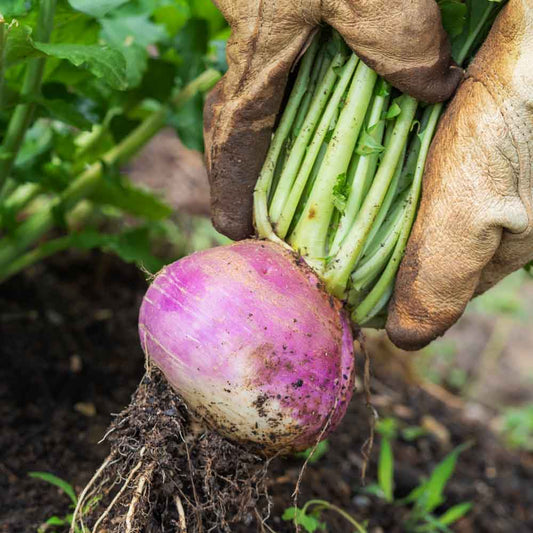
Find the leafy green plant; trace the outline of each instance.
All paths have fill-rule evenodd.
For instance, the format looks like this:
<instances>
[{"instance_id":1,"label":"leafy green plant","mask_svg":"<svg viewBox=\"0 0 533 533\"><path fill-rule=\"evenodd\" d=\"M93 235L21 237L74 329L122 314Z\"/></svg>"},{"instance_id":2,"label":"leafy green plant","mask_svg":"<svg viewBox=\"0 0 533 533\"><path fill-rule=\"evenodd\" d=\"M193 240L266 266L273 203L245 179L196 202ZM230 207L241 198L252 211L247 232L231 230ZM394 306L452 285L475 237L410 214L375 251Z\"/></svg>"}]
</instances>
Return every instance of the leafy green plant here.
<instances>
[{"instance_id":1,"label":"leafy green plant","mask_svg":"<svg viewBox=\"0 0 533 533\"><path fill-rule=\"evenodd\" d=\"M131 183L119 170L165 125L173 126L188 147L201 149L203 95L220 77L220 70L225 68L224 47L228 32L225 21L209 0L108 0L104 1L84 0L7 0L1 4L0 35L0 131L2 138L0 149L0 281L47 256L69 247L107 249L150 270L156 269L162 264L151 252L151 239L167 230L171 207L150 191ZM125 214L135 218L135 228L104 233L100 230L111 219ZM89 206L80 221L79 205Z\"/></svg>"},{"instance_id":2,"label":"leafy green plant","mask_svg":"<svg viewBox=\"0 0 533 533\"><path fill-rule=\"evenodd\" d=\"M502 427L501 431L507 444L512 448L521 449L529 452L533 452L533 403L522 407L508 409L503 413Z\"/></svg>"},{"instance_id":3,"label":"leafy green plant","mask_svg":"<svg viewBox=\"0 0 533 533\"><path fill-rule=\"evenodd\" d=\"M469 502L460 503L453 506L439 516L435 516L434 511L445 502L444 492L447 484L453 473L460 453L471 446L471 443L465 443L457 447L444 458L433 470L427 480L423 480L407 497L395 501L394 494L394 458L392 448L392 443L399 433L399 424L394 418L385 418L377 422L376 430L381 434L381 443L378 464L377 484L370 485L364 491L381 498L390 503L401 506L408 505L412 506L404 526L406 531L410 533L441 531L450 531L448 527L469 512L472 506ZM421 428L411 427L413 434L418 438L424 434L420 431L414 431ZM403 428L401 433L404 438L404 431L409 428Z\"/></svg>"},{"instance_id":4,"label":"leafy green plant","mask_svg":"<svg viewBox=\"0 0 533 533\"><path fill-rule=\"evenodd\" d=\"M359 533L367 533L366 528L358 522L345 511L337 506L323 500L314 499L306 502L302 508L294 507L287 508L281 518L286 521L292 521L297 527L302 526L307 533L313 533L316 531L327 531L327 524L321 520L321 515L325 510L332 511L340 515L354 527L353 531Z\"/></svg>"},{"instance_id":5,"label":"leafy green plant","mask_svg":"<svg viewBox=\"0 0 533 533\"><path fill-rule=\"evenodd\" d=\"M69 497L71 501L70 507L73 511L78 502L78 498L72 485L66 481L48 472L30 472L29 476L33 478L42 480L60 489L65 495ZM48 518L38 530L38 533L54 533L53 527L58 526L62 527L71 525L73 515L70 513L63 517L54 515ZM89 501L85 509L88 510L98 502L94 498ZM75 533L86 533L86 532L75 526Z\"/></svg>"},{"instance_id":6,"label":"leafy green plant","mask_svg":"<svg viewBox=\"0 0 533 533\"><path fill-rule=\"evenodd\" d=\"M460 453L470 447L471 443L467 442L457 447L451 452L435 467L427 481L424 481L405 498L396 502L399 505L414 504L405 525L406 530L414 532L449 531L448 526L452 524L468 513L472 506L468 501L453 506L438 517L433 514L436 509L445 502L444 490L455 469L456 463Z\"/></svg>"},{"instance_id":7,"label":"leafy green plant","mask_svg":"<svg viewBox=\"0 0 533 533\"><path fill-rule=\"evenodd\" d=\"M330 446L327 439L318 443L315 448L310 448L301 452L296 453L295 456L301 458L308 460L309 463L314 463L318 462L321 458L325 456L329 450Z\"/></svg>"}]
</instances>

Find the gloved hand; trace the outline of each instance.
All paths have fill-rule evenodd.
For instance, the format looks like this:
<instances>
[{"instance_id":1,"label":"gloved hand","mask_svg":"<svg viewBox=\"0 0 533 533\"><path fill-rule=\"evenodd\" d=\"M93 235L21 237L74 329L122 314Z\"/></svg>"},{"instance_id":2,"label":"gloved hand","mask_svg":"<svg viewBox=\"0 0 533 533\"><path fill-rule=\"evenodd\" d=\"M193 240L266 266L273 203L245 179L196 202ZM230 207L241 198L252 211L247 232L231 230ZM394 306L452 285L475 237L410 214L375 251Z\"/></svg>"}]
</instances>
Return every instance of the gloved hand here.
<instances>
[{"instance_id":1,"label":"gloved hand","mask_svg":"<svg viewBox=\"0 0 533 533\"><path fill-rule=\"evenodd\" d=\"M323 21L337 29L349 45L366 63L399 89L427 102L441 101L449 97L462 77L462 71L452 65L448 40L442 27L439 10L435 0L268 0L214 0L232 27L233 33L227 48L229 70L207 99L204 120L207 165L210 180L212 216L215 228L233 239L245 238L253 234L252 219L253 189L265 157L275 119L279 110L289 72L316 27Z\"/></svg>"},{"instance_id":2,"label":"gloved hand","mask_svg":"<svg viewBox=\"0 0 533 533\"><path fill-rule=\"evenodd\" d=\"M423 183L422 201L408 246L398 274L394 295L390 305L387 331L393 342L404 349L420 348L442 334L459 318L472 296L482 293L504 277L533 259L533 0L510 0L501 12L486 41L467 72L467 76L441 121L430 151Z\"/></svg>"}]
</instances>

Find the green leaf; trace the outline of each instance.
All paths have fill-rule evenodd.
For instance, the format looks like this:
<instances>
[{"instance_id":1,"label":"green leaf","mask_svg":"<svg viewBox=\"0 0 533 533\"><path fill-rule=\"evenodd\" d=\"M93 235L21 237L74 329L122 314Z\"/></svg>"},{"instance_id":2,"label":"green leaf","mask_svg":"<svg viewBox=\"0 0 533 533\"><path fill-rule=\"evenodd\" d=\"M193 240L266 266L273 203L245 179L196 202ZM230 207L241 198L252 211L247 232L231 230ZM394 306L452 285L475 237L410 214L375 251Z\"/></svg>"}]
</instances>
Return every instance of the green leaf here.
<instances>
[{"instance_id":1,"label":"green leaf","mask_svg":"<svg viewBox=\"0 0 533 533\"><path fill-rule=\"evenodd\" d=\"M191 14L189 4L184 0L175 0L172 4L168 4L157 7L153 13L153 18L156 23L164 26L169 36L174 36L185 25Z\"/></svg>"},{"instance_id":2,"label":"green leaf","mask_svg":"<svg viewBox=\"0 0 533 533\"><path fill-rule=\"evenodd\" d=\"M226 26L226 22L224 18L213 2L210 0L194 0L189 2L191 8L192 16L205 20L208 24L209 30L208 36L212 36Z\"/></svg>"},{"instance_id":3,"label":"green leaf","mask_svg":"<svg viewBox=\"0 0 533 533\"><path fill-rule=\"evenodd\" d=\"M333 203L335 207L341 214L345 212L348 196L346 180L346 173L342 173L337 176L336 184L333 188L332 195L333 193Z\"/></svg>"},{"instance_id":4,"label":"green leaf","mask_svg":"<svg viewBox=\"0 0 533 533\"><path fill-rule=\"evenodd\" d=\"M286 521L294 521L298 525L302 526L307 533L313 533L319 529L323 527L323 525L316 517L309 515L305 514L302 510L296 507L290 507L285 510L281 518Z\"/></svg>"},{"instance_id":5,"label":"green leaf","mask_svg":"<svg viewBox=\"0 0 533 533\"><path fill-rule=\"evenodd\" d=\"M459 35L463 32L466 22L466 17L468 9L466 4L459 0L439 0L438 3L441 13L442 21L444 28L451 38L457 37Z\"/></svg>"},{"instance_id":6,"label":"green leaf","mask_svg":"<svg viewBox=\"0 0 533 533\"><path fill-rule=\"evenodd\" d=\"M377 85L376 91L376 95L379 96L384 97L389 95L390 94L389 85L385 80L381 79L380 79Z\"/></svg>"},{"instance_id":7,"label":"green leaf","mask_svg":"<svg viewBox=\"0 0 533 533\"><path fill-rule=\"evenodd\" d=\"M45 524L50 525L56 525L60 526L65 525L69 525L69 523L71 523L64 519L57 516L52 516L45 521Z\"/></svg>"},{"instance_id":8,"label":"green leaf","mask_svg":"<svg viewBox=\"0 0 533 533\"><path fill-rule=\"evenodd\" d=\"M286 509L285 510L282 516L282 519L286 521L292 520L295 518L296 514L299 509L296 507L290 507Z\"/></svg>"},{"instance_id":9,"label":"green leaf","mask_svg":"<svg viewBox=\"0 0 533 533\"><path fill-rule=\"evenodd\" d=\"M101 21L102 29L101 36L103 40L114 48L121 51L126 61L126 74L129 86L134 87L138 86L147 67L147 62L148 58L147 47L160 41L167 38L167 34L163 26L157 25L151 22L147 15L138 15L124 16L112 18L106 18Z\"/></svg>"},{"instance_id":10,"label":"green leaf","mask_svg":"<svg viewBox=\"0 0 533 533\"><path fill-rule=\"evenodd\" d=\"M376 426L376 431L385 438L390 440L394 440L397 436L398 426L398 422L395 418L391 417L384 417L386 418L379 419Z\"/></svg>"},{"instance_id":11,"label":"green leaf","mask_svg":"<svg viewBox=\"0 0 533 533\"><path fill-rule=\"evenodd\" d=\"M371 134L371 133L365 130L361 133L356 150L357 155L366 156L374 154L378 154L384 151L384 146L377 141L375 139Z\"/></svg>"},{"instance_id":12,"label":"green leaf","mask_svg":"<svg viewBox=\"0 0 533 533\"><path fill-rule=\"evenodd\" d=\"M68 0L72 8L99 19L114 9L128 2L128 0Z\"/></svg>"},{"instance_id":13,"label":"green leaf","mask_svg":"<svg viewBox=\"0 0 533 533\"><path fill-rule=\"evenodd\" d=\"M395 502L396 505L401 506L409 504L420 500L423 496L426 489L426 483L424 480L420 485L416 487L405 497Z\"/></svg>"},{"instance_id":14,"label":"green leaf","mask_svg":"<svg viewBox=\"0 0 533 533\"><path fill-rule=\"evenodd\" d=\"M148 224L137 228L130 229L118 234L105 234L92 229L87 229L82 231L69 234L68 239L69 239L68 246L85 250L96 248L100 248L105 251L114 253L127 263L134 263L145 268L151 272L157 272L163 265L163 261L154 256L151 250L152 227Z\"/></svg>"},{"instance_id":15,"label":"green leaf","mask_svg":"<svg viewBox=\"0 0 533 533\"><path fill-rule=\"evenodd\" d=\"M105 46L93 45L67 44L41 43L35 42L34 47L48 55L53 57L67 60L77 67L85 68L98 78L102 78L107 84L116 89L123 90L127 88L126 67L126 62L123 54L116 50Z\"/></svg>"},{"instance_id":16,"label":"green leaf","mask_svg":"<svg viewBox=\"0 0 533 533\"><path fill-rule=\"evenodd\" d=\"M165 219L173 212L172 208L155 196L151 191L134 186L132 183L125 179L114 179L102 181L91 195L91 199L98 204L104 204L111 205L135 216L141 217L148 220L155 221Z\"/></svg>"},{"instance_id":17,"label":"green leaf","mask_svg":"<svg viewBox=\"0 0 533 533\"><path fill-rule=\"evenodd\" d=\"M317 446L313 448L310 448L301 452L296 453L295 456L300 458L307 459L309 458L309 463L315 463L319 461L329 450L329 442L326 440L322 440L324 441L319 442Z\"/></svg>"},{"instance_id":18,"label":"green leaf","mask_svg":"<svg viewBox=\"0 0 533 533\"><path fill-rule=\"evenodd\" d=\"M43 98L39 98L35 102L46 110L50 117L61 121L82 130L87 130L91 128L92 124L75 106L61 99L54 99L52 100Z\"/></svg>"},{"instance_id":19,"label":"green leaf","mask_svg":"<svg viewBox=\"0 0 533 533\"><path fill-rule=\"evenodd\" d=\"M394 499L394 459L390 440L387 438L382 438L378 466L378 483L382 491L387 502L392 502Z\"/></svg>"},{"instance_id":20,"label":"green leaf","mask_svg":"<svg viewBox=\"0 0 533 533\"><path fill-rule=\"evenodd\" d=\"M361 488L361 492L375 496L381 499L385 499L385 496L382 489L381 488L377 483L373 483Z\"/></svg>"},{"instance_id":21,"label":"green leaf","mask_svg":"<svg viewBox=\"0 0 533 533\"><path fill-rule=\"evenodd\" d=\"M124 261L130 263L135 263L140 266L145 268L151 272L155 272L163 266L163 262L159 260L152 254L151 247L151 237L149 227L141 227L132 230L126 231L118 235L116 239L112 240L104 249L114 252L117 255Z\"/></svg>"},{"instance_id":22,"label":"green leaf","mask_svg":"<svg viewBox=\"0 0 533 533\"><path fill-rule=\"evenodd\" d=\"M437 531L444 533L453 533L447 526L443 524L436 518L432 515L428 513L419 516L415 523L421 522L425 522L424 524L412 527L406 527L406 530L411 531L415 533L433 533Z\"/></svg>"},{"instance_id":23,"label":"green leaf","mask_svg":"<svg viewBox=\"0 0 533 533\"><path fill-rule=\"evenodd\" d=\"M395 118L401 114L401 108L397 101L397 99L395 99L389 107L386 114L385 115L385 119L388 120Z\"/></svg>"},{"instance_id":24,"label":"green leaf","mask_svg":"<svg viewBox=\"0 0 533 533\"><path fill-rule=\"evenodd\" d=\"M460 503L454 506L449 509L438 518L438 521L442 524L447 525L451 525L464 516L470 511L473 505L469 502L463 502L465 503Z\"/></svg>"},{"instance_id":25,"label":"green leaf","mask_svg":"<svg viewBox=\"0 0 533 533\"><path fill-rule=\"evenodd\" d=\"M150 45L162 41L168 37L163 26L154 23L150 21L147 15L133 15L110 18L107 18L101 21L102 29L102 38L112 45L117 46L121 45L130 46L133 44L137 44L144 48Z\"/></svg>"},{"instance_id":26,"label":"green leaf","mask_svg":"<svg viewBox=\"0 0 533 533\"><path fill-rule=\"evenodd\" d=\"M50 473L44 472L29 472L29 476L33 478L40 479L61 489L71 500L74 505L78 504L77 503L77 497L73 488L69 483L58 477Z\"/></svg>"},{"instance_id":27,"label":"green leaf","mask_svg":"<svg viewBox=\"0 0 533 533\"><path fill-rule=\"evenodd\" d=\"M410 442L418 439L427 435L429 431L419 426L410 426L402 429L401 434L403 439Z\"/></svg>"},{"instance_id":28,"label":"green leaf","mask_svg":"<svg viewBox=\"0 0 533 533\"><path fill-rule=\"evenodd\" d=\"M495 2L488 0L465 0L465 4L467 8L466 19L462 33L456 36L452 40L452 55L456 61L460 61L460 55L465 52L464 47L471 41L470 37L475 34L475 37L468 47L468 52L467 57L473 53L484 39L488 32L499 10L502 6L504 2Z\"/></svg>"},{"instance_id":29,"label":"green leaf","mask_svg":"<svg viewBox=\"0 0 533 533\"><path fill-rule=\"evenodd\" d=\"M226 53L227 42L227 38L229 35L229 30L225 38L214 39L210 41L208 47L207 61L209 66L222 73L226 72L228 68Z\"/></svg>"},{"instance_id":30,"label":"green leaf","mask_svg":"<svg viewBox=\"0 0 533 533\"><path fill-rule=\"evenodd\" d=\"M20 149L17 155L16 164L17 167L26 167L32 164L33 160L39 156L46 153L52 147L53 139L53 131L52 129L45 119L37 119L27 131Z\"/></svg>"},{"instance_id":31,"label":"green leaf","mask_svg":"<svg viewBox=\"0 0 533 533\"><path fill-rule=\"evenodd\" d=\"M0 0L0 12L5 18L10 17L15 17L24 15L31 6L31 3L28 3L27 0Z\"/></svg>"},{"instance_id":32,"label":"green leaf","mask_svg":"<svg viewBox=\"0 0 533 533\"><path fill-rule=\"evenodd\" d=\"M463 451L471 446L471 443L464 443L456 448L449 454L434 468L429 479L425 484L424 496L419 501L424 511L429 513L442 503L444 490L450 478L454 471L458 457Z\"/></svg>"},{"instance_id":33,"label":"green leaf","mask_svg":"<svg viewBox=\"0 0 533 533\"><path fill-rule=\"evenodd\" d=\"M14 20L7 27L4 54L5 52L5 66L8 68L22 61L41 55L33 46L31 35L32 31L31 27L19 23L18 21Z\"/></svg>"},{"instance_id":34,"label":"green leaf","mask_svg":"<svg viewBox=\"0 0 533 533\"><path fill-rule=\"evenodd\" d=\"M172 113L169 120L169 124L175 128L182 142L190 149L203 152L204 148L202 121L203 114L204 96L201 94L197 94L192 98L181 108L176 112Z\"/></svg>"}]
</instances>

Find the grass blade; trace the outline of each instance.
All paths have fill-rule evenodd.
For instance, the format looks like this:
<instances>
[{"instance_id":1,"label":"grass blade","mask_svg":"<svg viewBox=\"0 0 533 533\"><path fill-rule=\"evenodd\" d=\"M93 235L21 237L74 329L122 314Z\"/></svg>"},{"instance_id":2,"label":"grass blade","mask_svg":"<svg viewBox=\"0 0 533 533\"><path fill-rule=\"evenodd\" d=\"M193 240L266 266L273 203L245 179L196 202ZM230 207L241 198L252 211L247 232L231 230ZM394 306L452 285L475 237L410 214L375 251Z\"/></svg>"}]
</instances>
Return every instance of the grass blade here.
<instances>
[{"instance_id":1,"label":"grass blade","mask_svg":"<svg viewBox=\"0 0 533 533\"><path fill-rule=\"evenodd\" d=\"M78 504L77 503L77 497L73 487L69 483L54 475L50 473L44 472L29 472L29 476L36 479L40 479L59 488L61 490L69 497L74 505Z\"/></svg>"}]
</instances>

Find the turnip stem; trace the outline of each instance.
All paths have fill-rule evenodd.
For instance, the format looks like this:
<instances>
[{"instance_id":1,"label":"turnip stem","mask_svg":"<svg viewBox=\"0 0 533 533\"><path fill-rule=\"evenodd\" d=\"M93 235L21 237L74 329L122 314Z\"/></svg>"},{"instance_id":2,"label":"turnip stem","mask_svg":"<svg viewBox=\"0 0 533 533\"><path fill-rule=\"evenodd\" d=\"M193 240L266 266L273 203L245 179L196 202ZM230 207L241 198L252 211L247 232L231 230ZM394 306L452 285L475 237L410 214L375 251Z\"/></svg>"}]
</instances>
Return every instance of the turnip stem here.
<instances>
[{"instance_id":1,"label":"turnip stem","mask_svg":"<svg viewBox=\"0 0 533 533\"><path fill-rule=\"evenodd\" d=\"M292 246L304 256L309 264L319 272L323 271L325 265L327 236L334 205L333 189L339 177L347 171L372 95L373 89L377 79L377 74L363 63L359 62L344 104L323 161L321 171L318 175L302 215L289 240Z\"/></svg>"},{"instance_id":2,"label":"turnip stem","mask_svg":"<svg viewBox=\"0 0 533 533\"><path fill-rule=\"evenodd\" d=\"M427 112L429 116L426 128L421 134L421 144L414 177L407 201L400 235L392 256L380 278L371 291L356 309L351 318L359 324L363 324L376 315L387 302L392 292L395 277L407 243L416 212L421 190L422 178L429 149L439 118L443 108L443 104L437 104L430 107Z\"/></svg>"},{"instance_id":3,"label":"turnip stem","mask_svg":"<svg viewBox=\"0 0 533 533\"><path fill-rule=\"evenodd\" d=\"M319 166L315 167L319 153L324 144L325 137L330 129L332 121L335 119L338 107L356 68L358 61L356 56L352 55L344 67L337 85L320 121L312 140L306 150L304 159L284 205L276 225L276 232L281 238L285 238L287 234L303 192L314 167L318 176Z\"/></svg>"},{"instance_id":4,"label":"turnip stem","mask_svg":"<svg viewBox=\"0 0 533 533\"><path fill-rule=\"evenodd\" d=\"M331 63L331 59L328 55L326 50L323 47L318 53L316 57L315 62L312 67L310 75L311 77L308 88L302 100L292 126L291 137L293 139L297 137L305 120L310 106L315 96L318 83L323 79Z\"/></svg>"},{"instance_id":5,"label":"turnip stem","mask_svg":"<svg viewBox=\"0 0 533 533\"><path fill-rule=\"evenodd\" d=\"M254 191L254 222L259 237L267 238L276 242L282 242L273 231L268 212L268 199L279 156L288 137L300 104L306 92L312 66L318 50L319 38L315 37L311 45L305 54L302 61L295 84L288 101L279 125L274 135Z\"/></svg>"},{"instance_id":6,"label":"turnip stem","mask_svg":"<svg viewBox=\"0 0 533 533\"><path fill-rule=\"evenodd\" d=\"M346 208L340 219L330 251L331 255L336 254L342 241L353 223L362 203L366 183L373 177L378 161L378 154L370 154L368 155L356 156L357 160L350 167L348 173L348 182L350 185L350 191L347 201ZM390 90L390 86L384 82L378 84L368 122L368 129L374 128L369 133L376 142L381 143L383 138L383 134L385 129L385 124L382 118L383 111L388 100L385 90Z\"/></svg>"},{"instance_id":7,"label":"turnip stem","mask_svg":"<svg viewBox=\"0 0 533 533\"><path fill-rule=\"evenodd\" d=\"M337 70L345 61L344 55L338 52L332 61L323 80L319 83L318 87L298 136L294 140L289 156L284 166L275 192L273 196L269 211L270 217L272 224L276 225L290 192L305 154L306 148L316 128L325 107L329 99L335 83L338 77ZM277 233L280 237L283 237L278 230Z\"/></svg>"},{"instance_id":8,"label":"turnip stem","mask_svg":"<svg viewBox=\"0 0 533 533\"><path fill-rule=\"evenodd\" d=\"M335 296L344 297L349 277L355 266L374 222L378 214L402 154L418 105L417 101L411 97L403 95L400 102L401 113L397 118L389 145L385 151L371 187L357 216L350 230L343 241L337 254L331 258L324 276L328 288Z\"/></svg>"},{"instance_id":9,"label":"turnip stem","mask_svg":"<svg viewBox=\"0 0 533 533\"><path fill-rule=\"evenodd\" d=\"M389 210L398 191L398 185L402 171L405 154L407 150L407 142L403 148L400 158L384 199L382 204L370 230L363 247L362 256L368 250L387 216Z\"/></svg>"},{"instance_id":10,"label":"turnip stem","mask_svg":"<svg viewBox=\"0 0 533 533\"><path fill-rule=\"evenodd\" d=\"M373 274L375 276L382 270L393 251L402 229L407 197L405 193L396 207L390 217L390 221L381 229L386 230L382 236L378 239L368 251L368 257L365 262L362 259L361 263L352 275L352 282L357 290L365 289L363 281Z\"/></svg>"}]
</instances>

